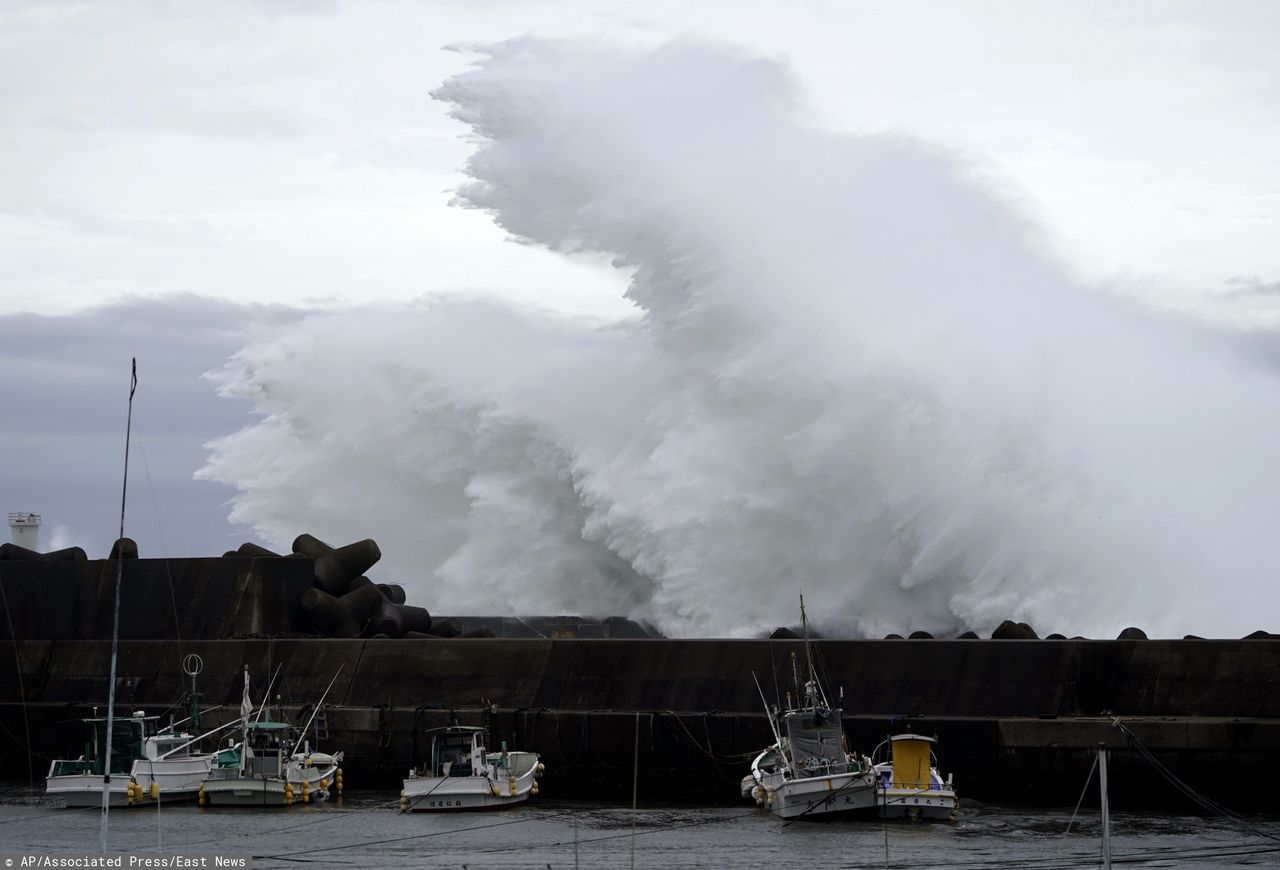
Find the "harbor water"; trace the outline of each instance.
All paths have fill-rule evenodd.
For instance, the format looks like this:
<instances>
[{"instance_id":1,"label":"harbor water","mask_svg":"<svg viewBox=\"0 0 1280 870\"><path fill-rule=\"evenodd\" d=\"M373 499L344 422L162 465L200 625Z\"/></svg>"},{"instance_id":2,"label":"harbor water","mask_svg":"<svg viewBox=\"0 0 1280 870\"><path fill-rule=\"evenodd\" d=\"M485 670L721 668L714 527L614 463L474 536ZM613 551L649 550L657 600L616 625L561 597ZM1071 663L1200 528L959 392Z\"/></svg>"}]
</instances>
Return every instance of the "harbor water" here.
<instances>
[{"instance_id":1,"label":"harbor water","mask_svg":"<svg viewBox=\"0 0 1280 870\"><path fill-rule=\"evenodd\" d=\"M255 867L593 868L597 867L680 868L768 867L776 870L809 868L1063 868L1097 866L1102 852L1097 809L1082 808L1068 834L1071 809L1018 809L965 802L956 823L920 824L858 820L786 823L750 806L632 808L546 800L496 814L400 814L396 795L385 792L353 792L340 801L262 812L177 805L111 811L109 850L145 854L214 854L251 856ZM1242 824L1223 819L1175 815L1128 814L1122 811L1112 814L1112 854L1115 865L1147 867L1280 866L1280 818L1249 818ZM0 785L0 853L38 854L99 851L100 810L66 810L24 783Z\"/></svg>"}]
</instances>

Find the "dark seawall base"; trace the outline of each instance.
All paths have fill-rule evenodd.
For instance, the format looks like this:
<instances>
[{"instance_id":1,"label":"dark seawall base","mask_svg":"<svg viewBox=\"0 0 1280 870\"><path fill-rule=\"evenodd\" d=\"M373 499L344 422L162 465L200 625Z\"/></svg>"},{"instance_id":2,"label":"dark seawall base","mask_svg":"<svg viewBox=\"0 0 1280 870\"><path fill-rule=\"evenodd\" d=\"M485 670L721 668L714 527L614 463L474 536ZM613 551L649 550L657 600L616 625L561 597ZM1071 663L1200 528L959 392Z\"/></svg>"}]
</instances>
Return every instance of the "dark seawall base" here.
<instances>
[{"instance_id":1,"label":"dark seawall base","mask_svg":"<svg viewBox=\"0 0 1280 870\"><path fill-rule=\"evenodd\" d=\"M319 698L342 666L319 727L328 735L324 747L347 751L344 769L349 785L398 788L425 728L458 720L491 728L491 750L501 745L541 752L547 764L546 793L566 798L630 798L638 730L641 799L735 803L752 754L771 740L751 674L757 673L772 701L775 679L789 682L791 654L804 652L799 641L511 639L413 640L261 639L207 641L121 640L117 684L118 712L181 710L183 656L194 651L205 660L198 684L211 726L237 717L245 665L249 665L258 699L278 665L281 673L275 689L290 716ZM1280 764L1280 641L914 641L818 641L814 645L823 677L833 691L843 687L847 729L854 748L867 753L888 734L908 730L939 736L939 767L954 774L962 796L985 801L1072 804L1081 792L1099 742L1115 749L1111 787L1121 806L1187 806L1110 724L1119 716L1166 765L1205 794L1241 811L1268 807ZM0 650L0 778L43 779L50 759L81 753L76 719L106 705L110 643L90 640L18 640Z\"/></svg>"}]
</instances>

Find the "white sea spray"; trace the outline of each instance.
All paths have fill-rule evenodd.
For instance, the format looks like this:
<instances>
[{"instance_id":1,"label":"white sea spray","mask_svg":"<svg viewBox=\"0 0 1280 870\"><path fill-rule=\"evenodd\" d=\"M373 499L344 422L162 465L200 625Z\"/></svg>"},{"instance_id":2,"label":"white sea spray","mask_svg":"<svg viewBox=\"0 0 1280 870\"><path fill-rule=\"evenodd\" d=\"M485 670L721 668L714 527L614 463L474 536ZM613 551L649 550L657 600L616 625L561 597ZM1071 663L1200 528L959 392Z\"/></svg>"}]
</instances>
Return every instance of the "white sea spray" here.
<instances>
[{"instance_id":1,"label":"white sea spray","mask_svg":"<svg viewBox=\"0 0 1280 870\"><path fill-rule=\"evenodd\" d=\"M478 139L459 204L483 209L518 240L567 253L605 253L627 277L636 318L605 325L470 296L434 296L413 307L326 313L243 350L217 377L225 393L252 398L262 419L213 444L204 475L239 487L231 515L282 548L303 529L338 543L373 535L385 553L381 572L434 611L631 614L676 635L749 634L794 621L802 590L821 629L877 636L888 631L986 629L1009 617L1052 631L1108 636L1133 623L1156 635L1245 633L1276 613L1274 518L1280 515L1280 465L1269 456L1280 435L1279 379L1237 357L1220 337L1077 284L1042 252L1033 226L972 183L953 161L905 139L836 137L807 127L783 67L711 45L677 43L643 53L579 43L520 40L486 48L480 64L437 90Z\"/></svg>"}]
</instances>

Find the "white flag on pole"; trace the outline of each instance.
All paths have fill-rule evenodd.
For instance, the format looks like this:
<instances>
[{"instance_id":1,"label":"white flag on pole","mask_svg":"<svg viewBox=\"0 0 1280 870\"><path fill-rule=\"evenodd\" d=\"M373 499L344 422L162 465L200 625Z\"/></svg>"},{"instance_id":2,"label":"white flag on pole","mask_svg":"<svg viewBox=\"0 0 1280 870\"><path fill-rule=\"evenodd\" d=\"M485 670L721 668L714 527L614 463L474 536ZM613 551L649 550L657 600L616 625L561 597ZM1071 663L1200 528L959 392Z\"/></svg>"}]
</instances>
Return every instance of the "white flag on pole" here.
<instances>
[{"instance_id":1,"label":"white flag on pole","mask_svg":"<svg viewBox=\"0 0 1280 870\"><path fill-rule=\"evenodd\" d=\"M250 698L250 681L249 672L246 666L244 673L245 678L243 695L240 710L242 719L247 720L253 710L253 705Z\"/></svg>"}]
</instances>

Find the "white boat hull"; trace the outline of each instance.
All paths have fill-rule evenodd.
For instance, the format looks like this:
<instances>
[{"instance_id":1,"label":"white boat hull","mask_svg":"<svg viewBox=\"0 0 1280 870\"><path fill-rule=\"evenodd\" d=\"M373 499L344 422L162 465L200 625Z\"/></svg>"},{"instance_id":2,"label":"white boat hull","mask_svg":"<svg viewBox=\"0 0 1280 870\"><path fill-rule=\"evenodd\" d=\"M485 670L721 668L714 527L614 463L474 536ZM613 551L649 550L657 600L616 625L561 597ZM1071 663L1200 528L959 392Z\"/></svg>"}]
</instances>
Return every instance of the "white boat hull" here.
<instances>
[{"instance_id":1,"label":"white boat hull","mask_svg":"<svg viewBox=\"0 0 1280 870\"><path fill-rule=\"evenodd\" d=\"M286 776L240 776L237 771L225 771L217 769L206 771L202 784L204 804L212 806L282 807L328 800L342 756L340 752L336 757L324 756L321 763L308 765L292 760L286 767ZM201 793L198 783L197 795Z\"/></svg>"},{"instance_id":2,"label":"white boat hull","mask_svg":"<svg viewBox=\"0 0 1280 870\"><path fill-rule=\"evenodd\" d=\"M783 819L816 818L840 815L874 814L879 805L876 784L873 776L866 772L851 772L825 776L791 779L778 775L762 777L757 794L763 801L763 805L773 814Z\"/></svg>"},{"instance_id":3,"label":"white boat hull","mask_svg":"<svg viewBox=\"0 0 1280 870\"><path fill-rule=\"evenodd\" d=\"M520 776L504 778L480 775L449 777L414 776L404 780L401 805L405 812L480 811L509 808L527 802L535 786L536 770L530 769Z\"/></svg>"},{"instance_id":4,"label":"white boat hull","mask_svg":"<svg viewBox=\"0 0 1280 870\"><path fill-rule=\"evenodd\" d=\"M929 768L927 787L922 781L919 788L912 784L894 781L892 764L880 763L875 768L879 782L881 814L884 818L895 819L954 821L959 809L959 799L949 780L945 782L936 768Z\"/></svg>"},{"instance_id":5,"label":"white boat hull","mask_svg":"<svg viewBox=\"0 0 1280 870\"><path fill-rule=\"evenodd\" d=\"M206 780L203 784L203 801L205 805L214 806L255 807L259 808L286 807L297 801L297 796L290 797L285 788L285 780L273 777L257 778L242 777L229 777L231 778Z\"/></svg>"},{"instance_id":6,"label":"white boat hull","mask_svg":"<svg viewBox=\"0 0 1280 870\"><path fill-rule=\"evenodd\" d=\"M157 784L160 802L195 800L201 785L209 775L212 755L155 761L144 759L135 760L133 767L133 778L140 788L145 802L151 802L151 784Z\"/></svg>"},{"instance_id":7,"label":"white boat hull","mask_svg":"<svg viewBox=\"0 0 1280 870\"><path fill-rule=\"evenodd\" d=\"M49 776L46 780L46 793L52 797L62 797L68 808L78 808L101 806L103 781L102 774L71 774L69 775ZM131 778L125 774L113 774L109 787L109 805L123 807L128 805L127 789Z\"/></svg>"},{"instance_id":8,"label":"white boat hull","mask_svg":"<svg viewBox=\"0 0 1280 870\"><path fill-rule=\"evenodd\" d=\"M901 818L915 820L954 820L959 809L959 801L954 791L943 788L920 791L904 790L891 790L881 793L882 815L886 818Z\"/></svg>"}]
</instances>

